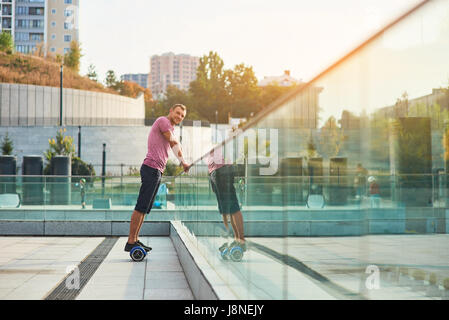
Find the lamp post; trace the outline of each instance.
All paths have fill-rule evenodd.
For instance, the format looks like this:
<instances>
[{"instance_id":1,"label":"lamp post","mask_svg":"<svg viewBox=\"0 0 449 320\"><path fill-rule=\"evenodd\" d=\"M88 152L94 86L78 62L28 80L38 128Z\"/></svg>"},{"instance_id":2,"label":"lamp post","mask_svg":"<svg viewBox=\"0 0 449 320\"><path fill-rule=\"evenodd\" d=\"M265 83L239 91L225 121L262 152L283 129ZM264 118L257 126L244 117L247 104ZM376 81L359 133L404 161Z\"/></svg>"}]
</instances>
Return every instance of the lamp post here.
<instances>
[{"instance_id":1,"label":"lamp post","mask_svg":"<svg viewBox=\"0 0 449 320\"><path fill-rule=\"evenodd\" d=\"M106 166L106 143L103 143L103 151L102 168L102 196L104 197L105 188L105 184Z\"/></svg>"},{"instance_id":2,"label":"lamp post","mask_svg":"<svg viewBox=\"0 0 449 320\"><path fill-rule=\"evenodd\" d=\"M60 72L60 111L59 126L63 126L63 66L61 63Z\"/></svg>"},{"instance_id":3,"label":"lamp post","mask_svg":"<svg viewBox=\"0 0 449 320\"><path fill-rule=\"evenodd\" d=\"M216 110L215 113L216 131L215 129L215 143L219 142L218 141L218 134L217 136L218 130L218 110Z\"/></svg>"},{"instance_id":4,"label":"lamp post","mask_svg":"<svg viewBox=\"0 0 449 320\"><path fill-rule=\"evenodd\" d=\"M78 126L78 130L79 128L78 133L78 156L81 160L81 126Z\"/></svg>"}]
</instances>

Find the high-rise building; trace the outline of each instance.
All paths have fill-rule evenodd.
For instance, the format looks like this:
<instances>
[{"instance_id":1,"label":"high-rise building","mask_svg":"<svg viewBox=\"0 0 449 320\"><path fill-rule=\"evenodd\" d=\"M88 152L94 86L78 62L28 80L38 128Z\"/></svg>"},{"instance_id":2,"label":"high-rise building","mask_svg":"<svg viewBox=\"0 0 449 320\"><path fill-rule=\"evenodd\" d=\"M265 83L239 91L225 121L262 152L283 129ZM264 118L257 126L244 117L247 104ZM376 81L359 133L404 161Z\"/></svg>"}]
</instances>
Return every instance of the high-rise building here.
<instances>
[{"instance_id":1,"label":"high-rise building","mask_svg":"<svg viewBox=\"0 0 449 320\"><path fill-rule=\"evenodd\" d=\"M190 82L196 79L196 71L199 64L199 57L191 56L187 54L182 54L176 55L172 52L171 52L160 55L153 55L150 60L150 72L148 81L153 97L157 98L161 96L165 93L168 86L171 85L183 90L188 90Z\"/></svg>"},{"instance_id":2,"label":"high-rise building","mask_svg":"<svg viewBox=\"0 0 449 320\"><path fill-rule=\"evenodd\" d=\"M14 8L15 0L0 0L0 32L6 31L13 35L14 33Z\"/></svg>"},{"instance_id":3,"label":"high-rise building","mask_svg":"<svg viewBox=\"0 0 449 320\"><path fill-rule=\"evenodd\" d=\"M125 74L121 76L121 80L124 81L128 81L137 83L139 85L144 88L148 88L148 74Z\"/></svg>"},{"instance_id":4,"label":"high-rise building","mask_svg":"<svg viewBox=\"0 0 449 320\"><path fill-rule=\"evenodd\" d=\"M63 55L69 51L71 41L79 41L78 26L79 0L13 0L13 24L13 33L16 51L23 53L32 53L40 46L44 55L54 55L58 54ZM3 3L8 2L3 0Z\"/></svg>"}]
</instances>

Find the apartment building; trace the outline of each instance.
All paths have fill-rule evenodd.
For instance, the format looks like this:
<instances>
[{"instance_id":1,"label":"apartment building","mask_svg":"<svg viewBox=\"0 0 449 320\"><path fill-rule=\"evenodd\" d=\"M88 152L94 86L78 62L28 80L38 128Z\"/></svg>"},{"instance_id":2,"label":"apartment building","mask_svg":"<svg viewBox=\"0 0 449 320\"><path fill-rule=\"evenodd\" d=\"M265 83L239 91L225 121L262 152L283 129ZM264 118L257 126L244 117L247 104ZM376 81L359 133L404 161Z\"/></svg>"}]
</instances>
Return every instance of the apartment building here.
<instances>
[{"instance_id":1,"label":"apartment building","mask_svg":"<svg viewBox=\"0 0 449 320\"><path fill-rule=\"evenodd\" d=\"M14 34L14 10L15 0L0 0L0 32L1 32L5 31L11 33L9 34Z\"/></svg>"},{"instance_id":2,"label":"apartment building","mask_svg":"<svg viewBox=\"0 0 449 320\"><path fill-rule=\"evenodd\" d=\"M160 55L153 55L150 60L150 72L148 80L153 97L157 98L163 96L168 86L173 85L182 90L188 90L190 82L196 79L196 73L199 63L199 57L191 56L187 54L180 54L176 55L172 52L171 52Z\"/></svg>"},{"instance_id":3,"label":"apartment building","mask_svg":"<svg viewBox=\"0 0 449 320\"><path fill-rule=\"evenodd\" d=\"M121 80L124 81L128 81L137 83L139 85L144 88L148 88L148 79L149 75L148 73L146 74L125 74L121 76Z\"/></svg>"},{"instance_id":4,"label":"apartment building","mask_svg":"<svg viewBox=\"0 0 449 320\"><path fill-rule=\"evenodd\" d=\"M15 0L13 15L14 23L14 39L16 51L24 53L31 53L40 48L45 56L49 54L55 55L58 54L63 55L70 50L70 44L72 40L79 41L78 26L79 0Z\"/></svg>"},{"instance_id":5,"label":"apartment building","mask_svg":"<svg viewBox=\"0 0 449 320\"><path fill-rule=\"evenodd\" d=\"M79 26L78 22L79 12L79 0L46 0L48 6L47 13L48 11L47 31L48 29L47 38L47 49L50 54L56 54L65 55L70 49L70 43L73 41L79 41Z\"/></svg>"}]
</instances>

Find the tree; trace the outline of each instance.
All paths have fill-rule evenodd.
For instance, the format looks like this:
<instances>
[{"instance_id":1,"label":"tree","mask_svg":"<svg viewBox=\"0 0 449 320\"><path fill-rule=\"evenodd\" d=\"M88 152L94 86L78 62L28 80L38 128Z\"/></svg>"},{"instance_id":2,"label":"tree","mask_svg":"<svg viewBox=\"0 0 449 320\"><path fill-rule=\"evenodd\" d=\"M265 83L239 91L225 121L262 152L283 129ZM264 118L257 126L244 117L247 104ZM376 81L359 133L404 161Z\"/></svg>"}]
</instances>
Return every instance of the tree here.
<instances>
[{"instance_id":1,"label":"tree","mask_svg":"<svg viewBox=\"0 0 449 320\"><path fill-rule=\"evenodd\" d=\"M197 71L197 75L196 79L190 83L189 91L195 104L194 108L198 111L200 115L213 123L215 120L215 111L219 111L219 122L227 122L228 118L226 112L224 112L229 104L229 99L225 87L226 80L223 60L219 57L217 53L211 51L209 55L201 57Z\"/></svg>"},{"instance_id":2,"label":"tree","mask_svg":"<svg viewBox=\"0 0 449 320\"><path fill-rule=\"evenodd\" d=\"M255 113L258 111L259 103L260 90L257 79L252 68L244 65L243 63L235 66L233 70L225 70L226 88L227 94L229 95L230 103L226 112L230 112L232 116L241 118L245 117L248 118L251 113Z\"/></svg>"},{"instance_id":3,"label":"tree","mask_svg":"<svg viewBox=\"0 0 449 320\"><path fill-rule=\"evenodd\" d=\"M296 87L296 85L288 86L289 87L280 86L277 82L273 82L261 88L259 95L259 101L258 108L257 112L267 107L273 102L280 97Z\"/></svg>"},{"instance_id":4,"label":"tree","mask_svg":"<svg viewBox=\"0 0 449 320\"><path fill-rule=\"evenodd\" d=\"M72 182L78 182L79 180L80 179L73 176L78 176L85 177L87 182L88 183L92 183L96 174L92 164L88 164L79 158L77 157L72 157L71 162Z\"/></svg>"},{"instance_id":5,"label":"tree","mask_svg":"<svg viewBox=\"0 0 449 320\"><path fill-rule=\"evenodd\" d=\"M61 129L57 132L56 139L49 139L49 148L44 154L47 161L47 165L44 169L44 175L50 175L50 168L51 160L54 156L59 155L71 156L71 164L72 176L78 176L91 177L86 179L89 182L93 182L94 178L93 178L96 174L92 164L88 164L83 161L79 158L75 156L75 147L73 141L73 137L69 136L65 136L66 128ZM79 181L75 178L71 178L73 182Z\"/></svg>"},{"instance_id":6,"label":"tree","mask_svg":"<svg viewBox=\"0 0 449 320\"><path fill-rule=\"evenodd\" d=\"M317 156L317 152L316 147L313 140L313 139L311 132L310 135L309 139L307 143L307 155L308 159L309 159L313 158Z\"/></svg>"},{"instance_id":7,"label":"tree","mask_svg":"<svg viewBox=\"0 0 449 320\"><path fill-rule=\"evenodd\" d=\"M2 150L2 155L12 155L13 147L13 143L11 139L9 138L8 133L7 133L2 142L1 148Z\"/></svg>"},{"instance_id":8,"label":"tree","mask_svg":"<svg viewBox=\"0 0 449 320\"><path fill-rule=\"evenodd\" d=\"M44 154L46 159L49 164L54 155L64 155L74 157L75 155L75 147L73 143L73 137L69 136L65 136L66 128L61 129L57 132L56 139L49 139L49 148Z\"/></svg>"},{"instance_id":9,"label":"tree","mask_svg":"<svg viewBox=\"0 0 449 320\"><path fill-rule=\"evenodd\" d=\"M81 48L79 42L75 41L72 41L70 45L70 50L64 57L64 65L77 73L79 73L80 67L80 60L82 56L81 52Z\"/></svg>"},{"instance_id":10,"label":"tree","mask_svg":"<svg viewBox=\"0 0 449 320\"><path fill-rule=\"evenodd\" d=\"M167 161L166 169L163 175L166 176L176 176L180 174L183 170L181 166L170 160Z\"/></svg>"},{"instance_id":11,"label":"tree","mask_svg":"<svg viewBox=\"0 0 449 320\"><path fill-rule=\"evenodd\" d=\"M338 128L337 122L334 116L330 116L326 122L320 130L320 142L318 146L319 152L322 156L329 159L338 155L343 144L345 138L343 134L343 130L339 127Z\"/></svg>"},{"instance_id":12,"label":"tree","mask_svg":"<svg viewBox=\"0 0 449 320\"><path fill-rule=\"evenodd\" d=\"M12 54L14 51L14 44L12 36L9 32L3 31L0 35L0 51L3 51L7 53L8 54Z\"/></svg>"},{"instance_id":13,"label":"tree","mask_svg":"<svg viewBox=\"0 0 449 320\"><path fill-rule=\"evenodd\" d=\"M97 82L98 82L98 77L97 73L93 64L90 64L88 68L88 70L87 77L91 80Z\"/></svg>"},{"instance_id":14,"label":"tree","mask_svg":"<svg viewBox=\"0 0 449 320\"><path fill-rule=\"evenodd\" d=\"M115 90L117 88L117 84L119 83L117 79L114 71L112 70L108 70L106 76L105 81L105 85L109 88L111 88Z\"/></svg>"}]
</instances>

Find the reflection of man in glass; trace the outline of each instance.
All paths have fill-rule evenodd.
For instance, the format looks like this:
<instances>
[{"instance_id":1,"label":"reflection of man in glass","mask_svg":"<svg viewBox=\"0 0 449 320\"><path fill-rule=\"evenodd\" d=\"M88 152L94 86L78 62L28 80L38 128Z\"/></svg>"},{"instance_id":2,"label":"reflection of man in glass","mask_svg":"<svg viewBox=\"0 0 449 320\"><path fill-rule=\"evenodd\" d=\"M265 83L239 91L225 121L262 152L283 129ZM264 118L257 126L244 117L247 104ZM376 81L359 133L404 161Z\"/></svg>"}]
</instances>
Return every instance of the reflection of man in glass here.
<instances>
[{"instance_id":1,"label":"reflection of man in glass","mask_svg":"<svg viewBox=\"0 0 449 320\"><path fill-rule=\"evenodd\" d=\"M354 179L354 184L356 191L356 199L361 199L364 194L365 196L366 190L365 192L366 184L366 177L368 173L368 171L363 167L361 163L360 162L357 166L356 171L356 175Z\"/></svg>"},{"instance_id":2,"label":"reflection of man in glass","mask_svg":"<svg viewBox=\"0 0 449 320\"><path fill-rule=\"evenodd\" d=\"M377 182L375 177L371 176L368 179L369 186L369 190L371 206L373 208L379 208L380 206L380 194L379 185Z\"/></svg>"},{"instance_id":3,"label":"reflection of man in glass","mask_svg":"<svg viewBox=\"0 0 449 320\"><path fill-rule=\"evenodd\" d=\"M79 183L76 183L75 186L79 186L80 188L81 201L82 209L85 209L86 204L85 201L85 196L86 190L85 192L86 184L86 179L82 178L83 179L80 179Z\"/></svg>"},{"instance_id":4,"label":"reflection of man in glass","mask_svg":"<svg viewBox=\"0 0 449 320\"><path fill-rule=\"evenodd\" d=\"M222 145L212 150L208 157L208 165L211 183L213 192L216 194L219 209L225 227L229 234L228 220L230 219L234 233L235 241L229 246L231 247L237 244L246 252L246 247L244 235L243 217L239 205L234 186L234 169L233 165L225 163L222 151Z\"/></svg>"}]
</instances>

